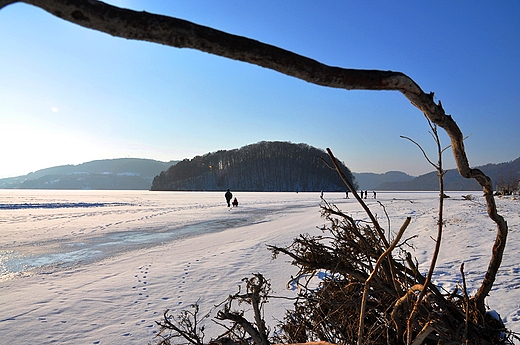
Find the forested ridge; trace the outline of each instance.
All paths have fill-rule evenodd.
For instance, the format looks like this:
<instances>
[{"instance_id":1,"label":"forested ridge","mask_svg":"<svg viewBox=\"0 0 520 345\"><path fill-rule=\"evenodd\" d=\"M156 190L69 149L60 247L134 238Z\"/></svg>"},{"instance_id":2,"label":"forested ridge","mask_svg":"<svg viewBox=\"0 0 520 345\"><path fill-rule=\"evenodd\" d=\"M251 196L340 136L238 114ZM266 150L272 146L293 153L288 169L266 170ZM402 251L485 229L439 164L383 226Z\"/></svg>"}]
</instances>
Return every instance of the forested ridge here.
<instances>
[{"instance_id":1,"label":"forested ridge","mask_svg":"<svg viewBox=\"0 0 520 345\"><path fill-rule=\"evenodd\" d=\"M76 165L71 164L51 167L38 170L22 176L0 179L0 188L19 189L56 189L79 190L83 189L110 190L146 190L150 189L153 178L163 170L176 163L177 161L164 162L151 159L131 158L118 158L114 159L95 160Z\"/></svg>"},{"instance_id":2,"label":"forested ridge","mask_svg":"<svg viewBox=\"0 0 520 345\"><path fill-rule=\"evenodd\" d=\"M151 190L217 191L228 189L246 191L345 191L346 187L334 169L327 165L333 165L326 152L306 144L296 144L288 142L271 142L263 141L258 143L231 150L221 150L181 161L154 178ZM342 168L347 178L355 184L354 178L350 170L342 163Z\"/></svg>"}]
</instances>

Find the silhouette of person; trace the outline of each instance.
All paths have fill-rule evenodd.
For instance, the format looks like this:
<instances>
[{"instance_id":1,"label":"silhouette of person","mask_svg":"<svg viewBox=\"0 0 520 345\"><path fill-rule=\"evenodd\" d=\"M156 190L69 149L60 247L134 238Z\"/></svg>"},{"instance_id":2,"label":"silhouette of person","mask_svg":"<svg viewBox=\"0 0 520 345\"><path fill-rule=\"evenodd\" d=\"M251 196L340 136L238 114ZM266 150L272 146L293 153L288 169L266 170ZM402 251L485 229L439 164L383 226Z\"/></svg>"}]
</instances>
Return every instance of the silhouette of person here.
<instances>
[{"instance_id":1,"label":"silhouette of person","mask_svg":"<svg viewBox=\"0 0 520 345\"><path fill-rule=\"evenodd\" d=\"M349 199L349 191L346 191L346 199Z\"/></svg>"},{"instance_id":2,"label":"silhouette of person","mask_svg":"<svg viewBox=\"0 0 520 345\"><path fill-rule=\"evenodd\" d=\"M236 197L235 197L232 203L233 207L237 207L238 205L238 201Z\"/></svg>"},{"instance_id":3,"label":"silhouette of person","mask_svg":"<svg viewBox=\"0 0 520 345\"><path fill-rule=\"evenodd\" d=\"M225 194L226 202L227 202L227 206L230 207L230 202L233 196L229 189L228 188Z\"/></svg>"},{"instance_id":4,"label":"silhouette of person","mask_svg":"<svg viewBox=\"0 0 520 345\"><path fill-rule=\"evenodd\" d=\"M373 191L373 198L376 199L376 191Z\"/></svg>"}]
</instances>

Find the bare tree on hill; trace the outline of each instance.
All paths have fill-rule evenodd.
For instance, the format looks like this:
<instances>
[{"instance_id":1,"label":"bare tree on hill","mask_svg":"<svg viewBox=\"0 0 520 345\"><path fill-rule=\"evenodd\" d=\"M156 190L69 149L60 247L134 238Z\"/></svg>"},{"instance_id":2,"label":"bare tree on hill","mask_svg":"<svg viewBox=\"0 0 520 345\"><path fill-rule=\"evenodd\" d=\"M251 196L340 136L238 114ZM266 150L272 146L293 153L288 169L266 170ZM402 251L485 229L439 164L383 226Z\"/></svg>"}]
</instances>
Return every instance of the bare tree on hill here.
<instances>
[{"instance_id":1,"label":"bare tree on hill","mask_svg":"<svg viewBox=\"0 0 520 345\"><path fill-rule=\"evenodd\" d=\"M497 213L491 179L481 171L470 167L465 151L462 132L450 115L446 114L440 102L434 103L434 93L426 93L409 77L401 72L351 69L328 66L317 61L274 46L251 39L234 35L176 18L119 8L94 0L27 0L23 1L9 0L0 0L0 9L10 4L21 2L37 6L58 17L81 26L107 33L114 36L157 43L179 48L190 48L216 55L257 65L321 86L351 90L394 90L400 92L434 124L445 130L450 138L452 151L460 174L464 177L475 179L482 187L487 204L487 211L490 218L497 224L497 234L488 269L480 287L471 301L483 316L485 312L485 298L491 290L501 263L508 232L507 222Z\"/></svg>"}]
</instances>

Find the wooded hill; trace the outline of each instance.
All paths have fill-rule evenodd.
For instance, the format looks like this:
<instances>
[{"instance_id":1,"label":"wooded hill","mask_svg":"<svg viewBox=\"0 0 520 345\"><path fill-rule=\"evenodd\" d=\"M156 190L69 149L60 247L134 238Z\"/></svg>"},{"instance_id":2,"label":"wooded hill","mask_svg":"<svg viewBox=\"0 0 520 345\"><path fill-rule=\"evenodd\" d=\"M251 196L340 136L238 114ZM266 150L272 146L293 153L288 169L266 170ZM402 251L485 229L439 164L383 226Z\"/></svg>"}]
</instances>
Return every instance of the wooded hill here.
<instances>
[{"instance_id":1,"label":"wooded hill","mask_svg":"<svg viewBox=\"0 0 520 345\"><path fill-rule=\"evenodd\" d=\"M512 161L496 164L487 164L482 166L476 167L482 171L493 180L493 187L495 191L499 191L505 188L511 190L517 187L520 176L520 157ZM376 188L379 190L410 191L421 191L438 190L439 183L436 171L419 176L409 181L399 182L389 182L383 183ZM456 169L449 169L444 176L444 186L445 190L454 191L476 191L482 189L474 179L466 179L461 176Z\"/></svg>"},{"instance_id":2,"label":"wooded hill","mask_svg":"<svg viewBox=\"0 0 520 345\"><path fill-rule=\"evenodd\" d=\"M126 158L117 159L97 160L76 165L63 165L39 170L22 176L0 179L0 188L27 189L72 189L123 190L148 190L155 176L177 162L176 161L164 162L148 159Z\"/></svg>"},{"instance_id":3,"label":"wooded hill","mask_svg":"<svg viewBox=\"0 0 520 345\"><path fill-rule=\"evenodd\" d=\"M228 189L243 191L345 191L346 187L335 170L326 165L325 161L332 166L332 162L326 152L305 144L295 144L288 142L271 142L263 141L258 143L245 146L239 149L227 150L221 150L181 161L154 178L151 190L213 191L219 191ZM343 172L348 179L355 184L354 178L350 170L342 163Z\"/></svg>"},{"instance_id":4,"label":"wooded hill","mask_svg":"<svg viewBox=\"0 0 520 345\"><path fill-rule=\"evenodd\" d=\"M379 186L384 183L405 182L413 180L415 177L400 171L390 171L381 174L368 172L360 173L352 172L361 190L380 190Z\"/></svg>"}]
</instances>

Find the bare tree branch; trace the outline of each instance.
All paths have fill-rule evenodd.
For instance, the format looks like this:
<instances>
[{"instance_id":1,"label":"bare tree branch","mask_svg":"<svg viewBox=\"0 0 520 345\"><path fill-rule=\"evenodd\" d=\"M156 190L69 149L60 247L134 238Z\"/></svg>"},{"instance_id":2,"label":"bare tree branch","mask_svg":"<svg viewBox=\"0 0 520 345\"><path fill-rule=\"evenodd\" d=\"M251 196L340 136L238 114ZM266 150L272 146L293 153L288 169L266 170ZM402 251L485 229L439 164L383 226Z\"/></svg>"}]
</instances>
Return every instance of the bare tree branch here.
<instances>
[{"instance_id":1,"label":"bare tree branch","mask_svg":"<svg viewBox=\"0 0 520 345\"><path fill-rule=\"evenodd\" d=\"M341 170L341 169L337 160L330 149L331 148L327 148L327 152L329 155L334 165L336 170L340 176L342 180L350 190L359 203L363 208L369 217L371 221L379 235L386 248L388 248L389 244L379 223L373 215L371 211L366 204L361 198Z\"/></svg>"},{"instance_id":2,"label":"bare tree branch","mask_svg":"<svg viewBox=\"0 0 520 345\"><path fill-rule=\"evenodd\" d=\"M444 172L442 164L442 155L443 151L438 133L437 126L428 120L428 123L432 131L431 133L437 147L437 155L438 161L435 165L427 156L421 146L411 139L407 138L419 147L428 161L437 171L439 182L439 204L437 226L437 237L435 241L435 247L429 269L426 278L424 287L430 284L434 271L437 259L440 251L440 247L442 239L443 226L444 222L443 220L444 200L445 195L444 192ZM426 295L427 289L423 287L418 297L407 321L407 344L411 344L412 336L411 330L414 319L420 304L425 295Z\"/></svg>"},{"instance_id":3,"label":"bare tree branch","mask_svg":"<svg viewBox=\"0 0 520 345\"><path fill-rule=\"evenodd\" d=\"M266 302L267 296L270 290L270 283L259 273L253 275L254 277L250 279L246 278L242 281L246 283L246 293L244 294L236 293L235 295L229 296L228 300L223 309L219 310L216 317L219 320L228 320L241 327L249 334L256 345L270 345L270 342L268 338L268 331L263 316L263 306ZM231 311L233 301L244 302L252 305L254 314L254 324L250 322L243 316L243 312Z\"/></svg>"},{"instance_id":4,"label":"bare tree branch","mask_svg":"<svg viewBox=\"0 0 520 345\"><path fill-rule=\"evenodd\" d=\"M424 150L421 145L414 140L406 136L401 135L400 137L404 139L406 139L410 141L418 147L421 151L423 155L430 165L431 165L435 168L436 168L436 164L431 161Z\"/></svg>"},{"instance_id":5,"label":"bare tree branch","mask_svg":"<svg viewBox=\"0 0 520 345\"><path fill-rule=\"evenodd\" d=\"M463 338L465 344L467 344L468 332L468 326L470 310L469 302L469 298L467 292L467 287L465 278L464 267L464 261L460 266L460 270L462 278L464 299L465 308L466 316L466 320Z\"/></svg>"},{"instance_id":6,"label":"bare tree branch","mask_svg":"<svg viewBox=\"0 0 520 345\"><path fill-rule=\"evenodd\" d=\"M407 217L396 236L392 243L378 259L375 266L373 270L365 282L362 298L360 310L359 324L358 331L358 337L357 344L362 345L363 343L364 324L365 314L368 292L370 287L370 283L376 275L380 265L381 265L383 260L388 256L397 245L409 224L411 220L411 217Z\"/></svg>"}]
</instances>

